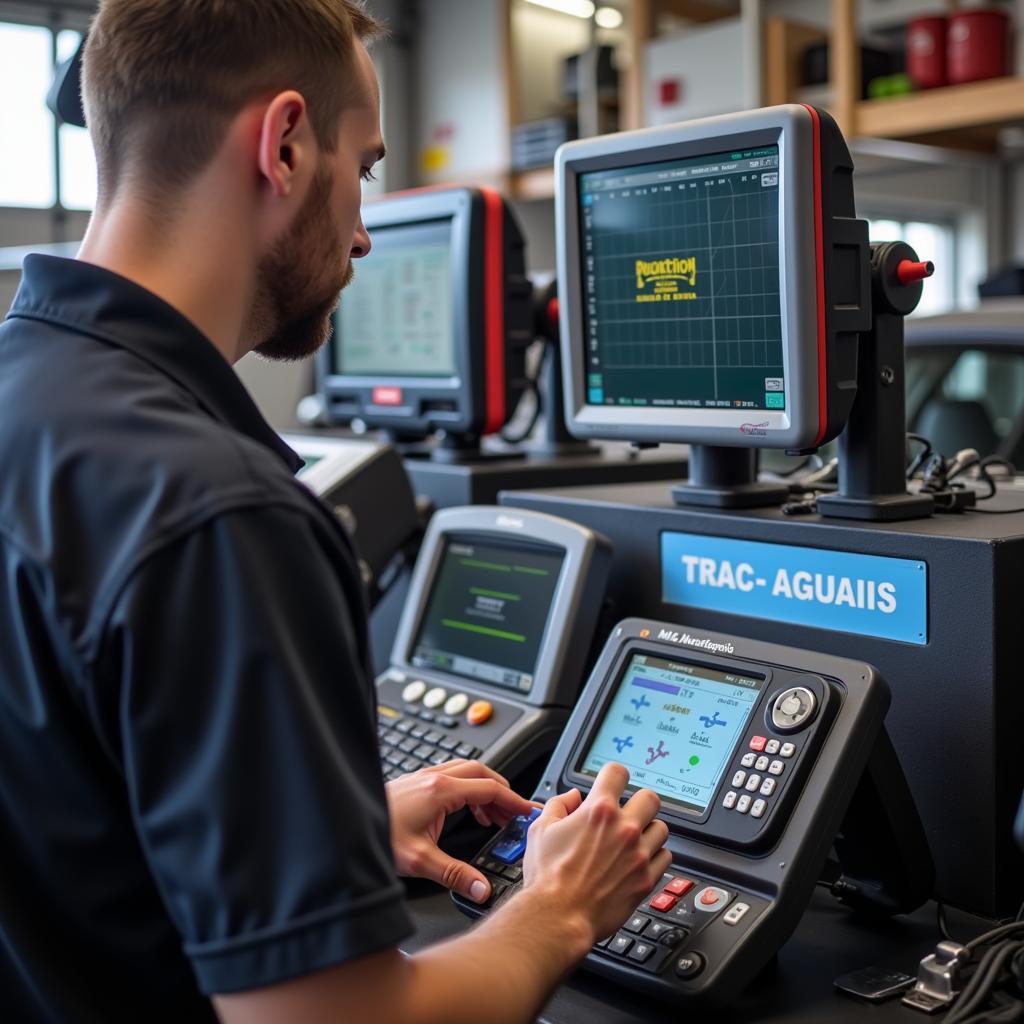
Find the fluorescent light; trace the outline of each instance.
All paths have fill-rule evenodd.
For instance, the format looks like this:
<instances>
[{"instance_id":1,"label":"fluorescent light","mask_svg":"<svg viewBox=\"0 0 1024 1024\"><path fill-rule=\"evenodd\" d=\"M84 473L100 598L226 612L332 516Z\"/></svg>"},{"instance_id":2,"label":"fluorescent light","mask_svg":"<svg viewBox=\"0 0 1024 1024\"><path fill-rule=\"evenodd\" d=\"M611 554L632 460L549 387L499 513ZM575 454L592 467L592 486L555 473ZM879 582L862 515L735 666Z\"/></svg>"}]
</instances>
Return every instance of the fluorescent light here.
<instances>
[{"instance_id":1,"label":"fluorescent light","mask_svg":"<svg viewBox=\"0 0 1024 1024\"><path fill-rule=\"evenodd\" d=\"M618 29L623 23L623 14L618 10L611 7L602 7L597 9L595 19L598 26L607 29Z\"/></svg>"},{"instance_id":2,"label":"fluorescent light","mask_svg":"<svg viewBox=\"0 0 1024 1024\"><path fill-rule=\"evenodd\" d=\"M589 19L595 15L595 4L590 0L526 0L530 3L561 13L584 19Z\"/></svg>"}]
</instances>

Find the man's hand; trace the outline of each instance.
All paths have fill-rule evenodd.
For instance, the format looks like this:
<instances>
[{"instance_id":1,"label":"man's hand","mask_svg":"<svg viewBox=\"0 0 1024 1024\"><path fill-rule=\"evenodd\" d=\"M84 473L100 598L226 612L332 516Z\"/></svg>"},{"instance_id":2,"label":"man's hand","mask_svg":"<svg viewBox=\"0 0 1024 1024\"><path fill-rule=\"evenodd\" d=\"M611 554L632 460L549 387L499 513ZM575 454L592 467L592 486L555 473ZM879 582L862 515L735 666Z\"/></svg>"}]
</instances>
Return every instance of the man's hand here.
<instances>
[{"instance_id":1,"label":"man's hand","mask_svg":"<svg viewBox=\"0 0 1024 1024\"><path fill-rule=\"evenodd\" d=\"M585 947L615 931L650 891L671 863L671 853L663 848L669 832L664 822L654 819L660 808L660 799L652 790L640 789L621 808L619 802L630 777L624 766L610 762L601 769L586 800L574 789L548 800L541 815L530 827L524 866L524 895L533 888L545 891L545 898L572 909L585 908L592 937Z\"/></svg>"},{"instance_id":2,"label":"man's hand","mask_svg":"<svg viewBox=\"0 0 1024 1024\"><path fill-rule=\"evenodd\" d=\"M439 766L425 768L386 784L391 826L391 844L399 874L431 879L477 902L483 902L490 894L490 885L483 874L470 865L449 856L440 850L437 843L446 816L468 806L480 825L504 825L518 814L528 814L535 805L513 792L502 776L476 761L455 760Z\"/></svg>"}]
</instances>

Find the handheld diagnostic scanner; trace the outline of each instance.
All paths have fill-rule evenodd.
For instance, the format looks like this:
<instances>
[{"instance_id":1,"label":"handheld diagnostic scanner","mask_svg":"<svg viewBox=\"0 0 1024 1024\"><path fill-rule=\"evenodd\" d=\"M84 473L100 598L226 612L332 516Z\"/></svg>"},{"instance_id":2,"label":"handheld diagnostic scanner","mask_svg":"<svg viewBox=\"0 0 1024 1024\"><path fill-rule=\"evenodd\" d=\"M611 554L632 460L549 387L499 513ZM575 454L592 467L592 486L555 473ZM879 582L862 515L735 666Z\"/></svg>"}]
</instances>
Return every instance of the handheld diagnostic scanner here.
<instances>
[{"instance_id":1,"label":"handheld diagnostic scanner","mask_svg":"<svg viewBox=\"0 0 1024 1024\"><path fill-rule=\"evenodd\" d=\"M417 189L366 203L361 216L373 242L370 254L356 265L353 281L343 294L333 318L333 335L317 362L320 386L329 419L337 423L360 422L370 428L384 430L397 440L419 440L439 431L451 438L475 439L498 432L511 416L526 385L525 352L532 340L532 291L525 275L523 239L510 209L498 193L486 188Z\"/></svg>"},{"instance_id":2,"label":"handheld diagnostic scanner","mask_svg":"<svg viewBox=\"0 0 1024 1024\"><path fill-rule=\"evenodd\" d=\"M847 420L856 390L857 332L868 329L869 261L866 223L855 218L851 155L830 115L804 105L786 105L563 144L556 157L556 202L560 324L567 424L576 437L752 448L813 449L839 434Z\"/></svg>"},{"instance_id":3,"label":"handheld diagnostic scanner","mask_svg":"<svg viewBox=\"0 0 1024 1024\"><path fill-rule=\"evenodd\" d=\"M540 802L574 787L587 794L601 768L612 760L628 767L631 790L650 787L662 798L659 816L669 827L670 868L616 933L597 943L583 965L632 988L678 1002L699 998L726 1003L759 972L795 929L844 821L869 764L878 763L883 792L907 790L882 724L891 697L887 685L868 664L736 637L671 623L626 618L613 629L533 795ZM521 817L497 834L472 861L491 878L493 893L485 908L455 896L456 905L474 917L514 897L521 880L529 821ZM867 812L870 844L889 843L884 830L894 822L908 840L901 848L913 852L922 884L902 882L899 909L912 909L928 898L930 860L913 804L872 796Z\"/></svg>"},{"instance_id":4,"label":"handheld diagnostic scanner","mask_svg":"<svg viewBox=\"0 0 1024 1024\"><path fill-rule=\"evenodd\" d=\"M501 771L516 772L550 753L580 689L601 608L610 560L610 546L598 533L555 516L507 507L470 506L443 510L433 515L418 558L392 650L391 666L377 681L379 725L384 772L388 778L457 757L478 758Z\"/></svg>"}]
</instances>

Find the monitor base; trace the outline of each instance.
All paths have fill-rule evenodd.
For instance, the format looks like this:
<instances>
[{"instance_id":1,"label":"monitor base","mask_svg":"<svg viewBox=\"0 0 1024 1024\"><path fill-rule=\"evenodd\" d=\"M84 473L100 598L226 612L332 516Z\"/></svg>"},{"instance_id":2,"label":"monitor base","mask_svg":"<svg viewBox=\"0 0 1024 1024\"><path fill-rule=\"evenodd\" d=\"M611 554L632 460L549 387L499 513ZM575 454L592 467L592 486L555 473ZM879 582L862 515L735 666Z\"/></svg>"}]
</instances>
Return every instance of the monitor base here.
<instances>
[{"instance_id":1,"label":"monitor base","mask_svg":"<svg viewBox=\"0 0 1024 1024\"><path fill-rule=\"evenodd\" d=\"M688 481L672 488L673 500L677 505L711 507L731 509L777 507L789 499L788 483L761 483L757 481L757 453L754 449L704 445L695 445L690 448Z\"/></svg>"},{"instance_id":2,"label":"monitor base","mask_svg":"<svg viewBox=\"0 0 1024 1024\"><path fill-rule=\"evenodd\" d=\"M860 498L847 496L841 493L833 493L817 497L817 508L820 515L831 518L855 519L865 521L888 522L904 521L930 517L936 509L932 494L910 493Z\"/></svg>"},{"instance_id":3,"label":"monitor base","mask_svg":"<svg viewBox=\"0 0 1024 1024\"><path fill-rule=\"evenodd\" d=\"M789 488L785 485L753 482L722 487L708 486L692 483L682 483L672 487L672 498L676 505L739 509L778 507L789 499Z\"/></svg>"}]
</instances>

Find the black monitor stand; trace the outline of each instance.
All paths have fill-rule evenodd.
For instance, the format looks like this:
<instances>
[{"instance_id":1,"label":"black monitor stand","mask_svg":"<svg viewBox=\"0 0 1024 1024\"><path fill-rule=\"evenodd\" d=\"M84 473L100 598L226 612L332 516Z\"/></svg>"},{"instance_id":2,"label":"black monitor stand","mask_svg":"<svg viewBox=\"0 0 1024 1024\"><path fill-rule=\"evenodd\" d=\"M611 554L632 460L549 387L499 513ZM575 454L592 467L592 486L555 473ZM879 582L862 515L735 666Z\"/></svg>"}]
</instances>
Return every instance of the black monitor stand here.
<instances>
[{"instance_id":1,"label":"black monitor stand","mask_svg":"<svg viewBox=\"0 0 1024 1024\"><path fill-rule=\"evenodd\" d=\"M695 445L690 447L688 480L671 488L673 499L677 505L687 506L692 505L730 509L736 509L778 506L787 500L789 493L787 484L763 483L757 482L757 450L752 448L733 448L721 446Z\"/></svg>"},{"instance_id":2,"label":"black monitor stand","mask_svg":"<svg viewBox=\"0 0 1024 1024\"><path fill-rule=\"evenodd\" d=\"M557 343L546 338L540 377L541 383L536 400L543 402L543 438L526 444L526 454L531 458L599 455L602 451L590 442L574 438L566 427L562 364Z\"/></svg>"},{"instance_id":3,"label":"black monitor stand","mask_svg":"<svg viewBox=\"0 0 1024 1024\"><path fill-rule=\"evenodd\" d=\"M839 484L835 493L817 497L817 511L825 517L879 521L902 521L929 517L936 508L932 493L908 493L906 475L906 435L904 317L915 309L921 297L923 279L934 271L931 262L920 262L912 247L900 241L871 244L872 312L871 330L861 338L858 356L857 393L847 425L839 437Z\"/></svg>"}]
</instances>

